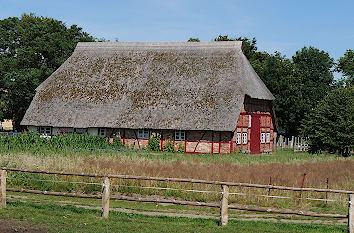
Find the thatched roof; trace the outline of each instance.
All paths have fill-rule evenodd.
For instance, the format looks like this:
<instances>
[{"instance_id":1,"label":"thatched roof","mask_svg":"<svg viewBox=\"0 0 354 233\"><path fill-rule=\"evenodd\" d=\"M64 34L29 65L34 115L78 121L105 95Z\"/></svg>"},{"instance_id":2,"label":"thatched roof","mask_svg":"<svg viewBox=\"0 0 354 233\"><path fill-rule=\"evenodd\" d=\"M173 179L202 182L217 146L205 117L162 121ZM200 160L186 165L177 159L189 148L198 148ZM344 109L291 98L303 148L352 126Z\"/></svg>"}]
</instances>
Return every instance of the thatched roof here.
<instances>
[{"instance_id":1,"label":"thatched roof","mask_svg":"<svg viewBox=\"0 0 354 233\"><path fill-rule=\"evenodd\" d=\"M273 100L273 96L255 72L241 51L241 41L232 42L168 42L154 43L105 42L79 43L71 57L56 71L36 89L36 94L21 123L24 125L84 128L91 127L169 129L198 130L234 131L245 95L258 99Z\"/></svg>"}]
</instances>

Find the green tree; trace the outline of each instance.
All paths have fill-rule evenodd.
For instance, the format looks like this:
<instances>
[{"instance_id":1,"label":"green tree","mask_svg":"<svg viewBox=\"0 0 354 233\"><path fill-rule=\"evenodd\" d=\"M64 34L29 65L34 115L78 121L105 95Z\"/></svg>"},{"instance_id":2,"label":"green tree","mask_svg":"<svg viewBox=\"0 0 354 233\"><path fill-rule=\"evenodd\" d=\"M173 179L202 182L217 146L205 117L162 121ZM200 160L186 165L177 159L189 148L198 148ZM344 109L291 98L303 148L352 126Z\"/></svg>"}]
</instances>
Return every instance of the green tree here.
<instances>
[{"instance_id":1,"label":"green tree","mask_svg":"<svg viewBox=\"0 0 354 233\"><path fill-rule=\"evenodd\" d=\"M348 49L345 53L343 57L341 57L338 59L338 63L336 65L336 71L343 73L344 77L342 80L339 81L343 82L346 85L353 85L354 77L354 51L350 49Z\"/></svg>"},{"instance_id":2,"label":"green tree","mask_svg":"<svg viewBox=\"0 0 354 233\"><path fill-rule=\"evenodd\" d=\"M323 51L313 47L305 47L298 51L292 58L296 68L297 75L301 82L301 92L303 100L303 110L304 114L309 113L309 111L315 107L319 101L323 99L332 88L333 78L332 68L334 64L334 60L330 57L327 52Z\"/></svg>"},{"instance_id":3,"label":"green tree","mask_svg":"<svg viewBox=\"0 0 354 233\"><path fill-rule=\"evenodd\" d=\"M303 128L303 134L309 137L310 152L319 152L323 150L331 152L338 152L344 156L348 156L354 148L353 141L354 143L354 87L352 86L346 88L342 87L333 90L322 100L318 104L314 110L308 115Z\"/></svg>"},{"instance_id":4,"label":"green tree","mask_svg":"<svg viewBox=\"0 0 354 233\"><path fill-rule=\"evenodd\" d=\"M95 39L76 25L68 27L61 21L45 17L38 17L33 14L23 14L21 18L13 17L7 18L0 21L0 88L5 90L9 93L2 93L0 101L0 110L3 116L15 120L15 127L19 130L19 124L35 93L35 88L42 82L64 62L72 53L78 41L93 41Z\"/></svg>"},{"instance_id":5,"label":"green tree","mask_svg":"<svg viewBox=\"0 0 354 233\"><path fill-rule=\"evenodd\" d=\"M200 42L199 38L189 38L187 42Z\"/></svg>"},{"instance_id":6,"label":"green tree","mask_svg":"<svg viewBox=\"0 0 354 233\"><path fill-rule=\"evenodd\" d=\"M301 119L301 110L300 106L302 101L300 80L296 76L294 70L294 65L291 60L284 57L278 51L273 54L269 54L265 52L256 52L253 56L250 62L257 73L275 97L273 104L275 109L279 130L283 130L289 135L298 135Z\"/></svg>"},{"instance_id":7,"label":"green tree","mask_svg":"<svg viewBox=\"0 0 354 233\"><path fill-rule=\"evenodd\" d=\"M214 38L214 41L242 41L242 50L245 55L248 59L248 60L252 60L253 56L257 51L256 40L255 38L250 39L245 37L239 37L231 38L227 35L220 35L216 38Z\"/></svg>"}]
</instances>

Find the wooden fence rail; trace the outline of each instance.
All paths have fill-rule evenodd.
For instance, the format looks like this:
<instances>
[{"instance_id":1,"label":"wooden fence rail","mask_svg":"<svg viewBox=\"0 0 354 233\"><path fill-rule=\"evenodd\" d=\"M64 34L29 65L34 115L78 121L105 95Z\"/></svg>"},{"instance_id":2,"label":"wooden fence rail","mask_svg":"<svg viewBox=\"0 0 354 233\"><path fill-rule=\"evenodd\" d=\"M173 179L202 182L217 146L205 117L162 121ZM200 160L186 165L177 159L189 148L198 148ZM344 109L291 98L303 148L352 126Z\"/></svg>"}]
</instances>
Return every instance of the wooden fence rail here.
<instances>
[{"instance_id":1,"label":"wooden fence rail","mask_svg":"<svg viewBox=\"0 0 354 233\"><path fill-rule=\"evenodd\" d=\"M55 171L49 171L33 170L13 168L7 168L3 167L0 172L1 176L0 197L1 200L0 205L2 207L6 207L6 191L19 192L48 195L71 197L87 198L102 199L102 217L108 218L109 214L109 207L110 199L143 202L169 203L173 204L199 206L204 206L220 208L220 225L223 226L227 225L228 221L228 209L233 209L284 214L289 214L318 217L343 218L348 218L348 228L350 233L354 233L354 191L325 189L309 188L303 188L280 186L267 185L243 183L226 182L190 179L178 178L150 177L146 176L117 175L109 174L79 173ZM319 213L308 211L304 211L288 209L281 209L266 207L259 207L234 204L228 204L229 195L236 194L234 193L229 193L229 186L235 186L284 190L321 192L345 194L349 195L349 208L348 215ZM193 201L173 200L161 198L147 197L134 197L122 195L112 195L110 180L115 178L122 179L149 180L154 181L180 182L184 182L204 184L220 185L221 189L221 192L213 192L222 194L220 203L200 202ZM90 194L68 193L49 191L32 190L6 187L7 170L8 171L61 175L70 176L95 177L102 177L102 194ZM204 191L194 190L197 192L202 192Z\"/></svg>"}]
</instances>

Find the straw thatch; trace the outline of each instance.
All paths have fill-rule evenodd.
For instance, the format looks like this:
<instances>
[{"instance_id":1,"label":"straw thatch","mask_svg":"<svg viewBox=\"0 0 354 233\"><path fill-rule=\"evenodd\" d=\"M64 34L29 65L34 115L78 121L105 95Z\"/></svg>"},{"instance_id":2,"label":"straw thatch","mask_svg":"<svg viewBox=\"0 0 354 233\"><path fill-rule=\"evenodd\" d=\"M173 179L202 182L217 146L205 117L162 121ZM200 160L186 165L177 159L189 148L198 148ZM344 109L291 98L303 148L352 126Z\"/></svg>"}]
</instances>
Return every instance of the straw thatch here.
<instances>
[{"instance_id":1,"label":"straw thatch","mask_svg":"<svg viewBox=\"0 0 354 233\"><path fill-rule=\"evenodd\" d=\"M79 43L71 57L45 81L36 90L36 94L21 124L25 125L85 128L91 127L168 129L234 131L245 95L258 99L271 100L275 99L255 72L241 51L241 41L234 42L203 42L143 43L113 42Z\"/></svg>"}]
</instances>

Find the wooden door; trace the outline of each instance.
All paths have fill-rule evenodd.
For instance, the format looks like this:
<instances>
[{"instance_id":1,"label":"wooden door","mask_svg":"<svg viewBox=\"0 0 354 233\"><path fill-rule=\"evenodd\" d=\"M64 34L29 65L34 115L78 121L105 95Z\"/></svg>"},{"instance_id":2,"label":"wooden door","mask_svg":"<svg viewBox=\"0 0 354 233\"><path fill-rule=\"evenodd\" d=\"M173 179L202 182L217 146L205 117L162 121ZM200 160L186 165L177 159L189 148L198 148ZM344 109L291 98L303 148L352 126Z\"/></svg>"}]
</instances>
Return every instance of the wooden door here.
<instances>
[{"instance_id":1,"label":"wooden door","mask_svg":"<svg viewBox=\"0 0 354 233\"><path fill-rule=\"evenodd\" d=\"M250 145L250 153L253 154L260 154L260 116L258 115L252 115L251 122L251 126Z\"/></svg>"}]
</instances>

